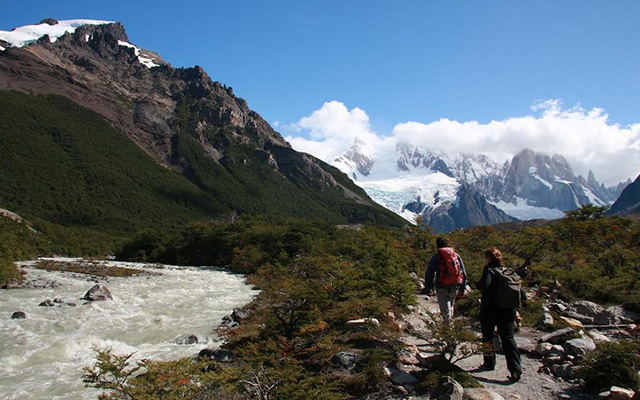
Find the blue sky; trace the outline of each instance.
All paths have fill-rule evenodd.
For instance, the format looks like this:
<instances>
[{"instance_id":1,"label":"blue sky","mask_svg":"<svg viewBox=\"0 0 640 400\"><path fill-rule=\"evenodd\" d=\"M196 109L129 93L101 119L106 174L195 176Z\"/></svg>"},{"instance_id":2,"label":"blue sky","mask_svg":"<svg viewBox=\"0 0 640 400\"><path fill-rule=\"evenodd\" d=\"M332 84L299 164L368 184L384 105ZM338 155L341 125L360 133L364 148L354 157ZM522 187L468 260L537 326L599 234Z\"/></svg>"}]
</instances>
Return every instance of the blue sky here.
<instances>
[{"instance_id":1,"label":"blue sky","mask_svg":"<svg viewBox=\"0 0 640 400\"><path fill-rule=\"evenodd\" d=\"M119 1L30 1L28 7L19 2L2 0L0 30L37 22L46 17L61 19L84 18L114 20L123 22L132 43L157 52L174 66L202 65L212 78L233 87L236 95L245 98L251 107L272 123L277 122L284 135L310 135L299 122L321 108L325 102L338 101L349 110L362 109L368 117L368 129L381 136L391 135L398 125L414 120L426 124L445 118L458 122L476 121L481 124L532 115L531 106L538 100L560 99L566 109L580 104L586 111L601 107L608 116L607 124L626 127L639 121L640 66L640 2L580 0L570 1L385 1L366 0L318 1Z\"/></svg>"}]
</instances>

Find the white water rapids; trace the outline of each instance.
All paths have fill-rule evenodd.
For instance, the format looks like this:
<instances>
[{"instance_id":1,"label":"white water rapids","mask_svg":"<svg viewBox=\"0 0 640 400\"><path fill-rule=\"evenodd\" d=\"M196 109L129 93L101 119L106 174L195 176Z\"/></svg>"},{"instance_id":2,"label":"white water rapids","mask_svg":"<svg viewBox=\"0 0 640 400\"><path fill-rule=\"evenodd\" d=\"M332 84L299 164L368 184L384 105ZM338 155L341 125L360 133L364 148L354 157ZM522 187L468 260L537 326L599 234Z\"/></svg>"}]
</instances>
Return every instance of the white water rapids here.
<instances>
[{"instance_id":1,"label":"white water rapids","mask_svg":"<svg viewBox=\"0 0 640 400\"><path fill-rule=\"evenodd\" d=\"M160 269L133 263L110 263L162 273L158 276L142 276L110 279L102 284L108 287L115 299L88 303L80 299L95 283L86 275L38 270L28 266L23 268L27 273L26 280L54 281L59 285L54 288L39 288L0 290L0 399L96 399L101 391L84 387L82 380L83 368L95 364L95 348L103 349L110 348L117 354L135 353L133 360L149 359L168 360L196 355L202 348L219 346L220 340L213 331L225 315L251 301L256 292L245 283L244 277L217 269L167 266ZM76 307L58 304L54 307L37 306L44 300L58 298L69 303L77 303ZM196 334L200 343L187 345L177 343L180 337ZM28 316L24 319L10 319L15 311L24 311Z\"/></svg>"}]
</instances>

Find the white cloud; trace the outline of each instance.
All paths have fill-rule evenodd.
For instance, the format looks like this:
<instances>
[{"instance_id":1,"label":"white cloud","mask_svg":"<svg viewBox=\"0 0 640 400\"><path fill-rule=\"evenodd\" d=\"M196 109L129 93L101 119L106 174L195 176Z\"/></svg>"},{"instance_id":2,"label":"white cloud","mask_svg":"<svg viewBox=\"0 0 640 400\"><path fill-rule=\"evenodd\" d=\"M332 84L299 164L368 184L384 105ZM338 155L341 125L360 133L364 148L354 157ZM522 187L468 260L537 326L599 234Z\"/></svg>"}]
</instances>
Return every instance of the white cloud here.
<instances>
[{"instance_id":1,"label":"white cloud","mask_svg":"<svg viewBox=\"0 0 640 400\"><path fill-rule=\"evenodd\" d=\"M401 141L428 148L441 150L445 152L484 153L500 161L509 159L520 150L528 148L540 153L564 155L577 173L586 176L588 170L593 170L597 180L611 185L630 178L634 179L640 172L640 123L625 127L609 122L607 114L600 108L585 110L580 105L566 110L559 100L536 101L532 107L533 114L482 124L476 121L459 122L447 119L426 123L412 121L396 124L390 137L383 137L373 132L368 115L360 108L348 109L343 103L336 101L327 102L318 110L294 124L291 130L308 136L290 136L286 139L298 150L310 153L328 162L343 154L357 136L376 149L378 153L392 151L394 144Z\"/></svg>"}]
</instances>

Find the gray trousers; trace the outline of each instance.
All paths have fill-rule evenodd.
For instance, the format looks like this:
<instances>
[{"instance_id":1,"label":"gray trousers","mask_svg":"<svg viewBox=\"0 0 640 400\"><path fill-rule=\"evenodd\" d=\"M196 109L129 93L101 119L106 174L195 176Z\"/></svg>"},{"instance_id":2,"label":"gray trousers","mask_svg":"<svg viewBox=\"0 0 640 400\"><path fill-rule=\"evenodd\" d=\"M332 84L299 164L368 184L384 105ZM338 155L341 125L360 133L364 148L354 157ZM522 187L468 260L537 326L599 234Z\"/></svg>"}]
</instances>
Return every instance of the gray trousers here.
<instances>
[{"instance_id":1,"label":"gray trousers","mask_svg":"<svg viewBox=\"0 0 640 400\"><path fill-rule=\"evenodd\" d=\"M457 294L459 290L458 286L447 288L436 288L436 295L440 310L441 315L444 323L450 325L452 324L454 313L454 306Z\"/></svg>"}]
</instances>

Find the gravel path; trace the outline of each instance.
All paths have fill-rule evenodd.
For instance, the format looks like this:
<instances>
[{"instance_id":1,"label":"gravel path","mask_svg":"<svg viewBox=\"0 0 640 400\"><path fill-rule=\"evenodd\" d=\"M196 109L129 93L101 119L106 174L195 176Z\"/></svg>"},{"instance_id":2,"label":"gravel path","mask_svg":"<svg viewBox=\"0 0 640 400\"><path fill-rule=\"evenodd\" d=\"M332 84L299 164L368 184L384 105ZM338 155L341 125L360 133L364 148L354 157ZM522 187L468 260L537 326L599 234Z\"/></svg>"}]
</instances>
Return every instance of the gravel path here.
<instances>
[{"instance_id":1,"label":"gravel path","mask_svg":"<svg viewBox=\"0 0 640 400\"><path fill-rule=\"evenodd\" d=\"M538 369L543 365L539 361L524 355L522 356L523 374L520 382L513 383L508 380L509 374L503 354L498 354L496 369L492 371L477 371L477 367L482 364L482 356L478 355L459 361L457 365L470 373L486 388L494 391L502 396L506 400L512 399L535 400L560 399L588 399L573 385L566 382L559 381L550 376L543 373L538 373ZM426 327L423 322L426 312L439 312L435 297L427 297L419 295L418 304L415 311L404 318L416 331L423 331ZM426 342L407 332L402 338L402 342L422 348ZM541 332L533 331L527 331L522 334L532 340Z\"/></svg>"}]
</instances>

